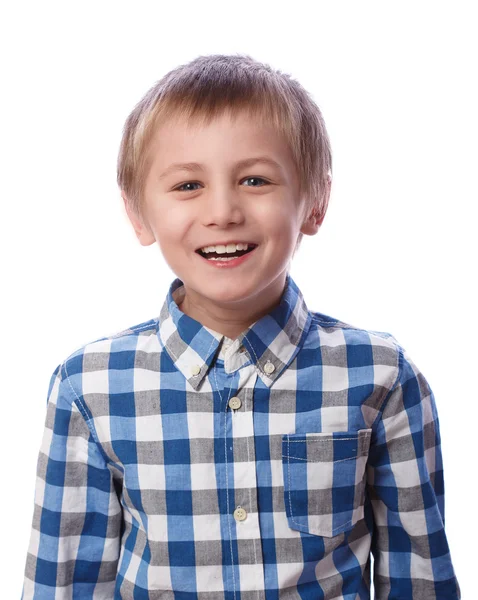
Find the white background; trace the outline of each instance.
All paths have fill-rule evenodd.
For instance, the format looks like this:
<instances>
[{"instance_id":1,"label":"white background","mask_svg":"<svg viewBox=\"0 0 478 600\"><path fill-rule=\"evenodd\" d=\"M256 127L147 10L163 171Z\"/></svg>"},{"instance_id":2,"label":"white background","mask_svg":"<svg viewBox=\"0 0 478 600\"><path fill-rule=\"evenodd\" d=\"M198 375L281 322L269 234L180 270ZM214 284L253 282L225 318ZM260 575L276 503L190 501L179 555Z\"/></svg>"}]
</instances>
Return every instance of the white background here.
<instances>
[{"instance_id":1,"label":"white background","mask_svg":"<svg viewBox=\"0 0 478 600\"><path fill-rule=\"evenodd\" d=\"M1 74L1 199L2 433L0 437L2 465L0 575L2 598L20 598L33 506L36 461L46 409L46 393L52 371L67 355L90 341L159 315L163 299L174 276L166 265L157 246L141 247L127 219L116 183L116 161L123 123L139 98L167 71L202 54L245 53L299 79L323 111L332 143L334 177L329 210L317 237L305 237L291 271L311 308L360 327L391 332L408 351L434 390L440 419L446 490L446 531L464 600L474 598L476 522L477 355L476 296L477 115L476 64L478 49L473 2L264 2L16 2L0 14Z\"/></svg>"}]
</instances>

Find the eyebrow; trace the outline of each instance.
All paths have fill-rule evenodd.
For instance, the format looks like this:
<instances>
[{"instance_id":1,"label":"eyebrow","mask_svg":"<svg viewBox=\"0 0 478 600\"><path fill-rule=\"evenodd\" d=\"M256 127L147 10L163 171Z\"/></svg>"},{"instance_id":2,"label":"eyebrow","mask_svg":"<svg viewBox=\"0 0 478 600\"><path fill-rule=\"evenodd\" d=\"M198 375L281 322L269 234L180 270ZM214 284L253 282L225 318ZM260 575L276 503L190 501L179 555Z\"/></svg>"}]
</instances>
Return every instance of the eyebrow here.
<instances>
[{"instance_id":1,"label":"eyebrow","mask_svg":"<svg viewBox=\"0 0 478 600\"><path fill-rule=\"evenodd\" d=\"M250 167L256 164L265 164L282 170L281 165L272 159L266 156L258 156L238 161L235 165L235 169L238 170L242 168ZM190 162L186 163L173 163L166 168L158 178L159 180L163 179L168 175L177 170L182 170L191 172L196 170L203 171L205 170L204 166L200 163L194 162Z\"/></svg>"}]
</instances>

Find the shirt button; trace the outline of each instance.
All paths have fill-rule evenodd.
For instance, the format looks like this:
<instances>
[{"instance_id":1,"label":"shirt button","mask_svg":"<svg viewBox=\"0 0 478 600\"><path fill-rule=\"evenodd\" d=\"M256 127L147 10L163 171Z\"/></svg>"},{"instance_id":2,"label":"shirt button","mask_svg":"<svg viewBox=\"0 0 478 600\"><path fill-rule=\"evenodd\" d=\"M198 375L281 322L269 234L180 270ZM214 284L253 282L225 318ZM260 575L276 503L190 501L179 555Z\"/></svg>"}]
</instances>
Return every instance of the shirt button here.
<instances>
[{"instance_id":1,"label":"shirt button","mask_svg":"<svg viewBox=\"0 0 478 600\"><path fill-rule=\"evenodd\" d=\"M195 376L199 374L201 369L199 365L194 365L191 370L192 374Z\"/></svg>"},{"instance_id":2,"label":"shirt button","mask_svg":"<svg viewBox=\"0 0 478 600\"><path fill-rule=\"evenodd\" d=\"M241 345L239 349L240 354L241 353L244 353L246 351L245 347Z\"/></svg>"},{"instance_id":3,"label":"shirt button","mask_svg":"<svg viewBox=\"0 0 478 600\"><path fill-rule=\"evenodd\" d=\"M267 361L264 366L263 368L265 373L270 374L274 372L275 368L275 366L269 361Z\"/></svg>"},{"instance_id":4,"label":"shirt button","mask_svg":"<svg viewBox=\"0 0 478 600\"><path fill-rule=\"evenodd\" d=\"M240 408L242 403L241 404L241 400L237 397L232 397L229 401L229 406L231 409L235 409L235 410Z\"/></svg>"},{"instance_id":5,"label":"shirt button","mask_svg":"<svg viewBox=\"0 0 478 600\"><path fill-rule=\"evenodd\" d=\"M234 518L238 521L243 521L245 520L247 516L247 512L240 506L236 508L236 509L234 512Z\"/></svg>"}]
</instances>

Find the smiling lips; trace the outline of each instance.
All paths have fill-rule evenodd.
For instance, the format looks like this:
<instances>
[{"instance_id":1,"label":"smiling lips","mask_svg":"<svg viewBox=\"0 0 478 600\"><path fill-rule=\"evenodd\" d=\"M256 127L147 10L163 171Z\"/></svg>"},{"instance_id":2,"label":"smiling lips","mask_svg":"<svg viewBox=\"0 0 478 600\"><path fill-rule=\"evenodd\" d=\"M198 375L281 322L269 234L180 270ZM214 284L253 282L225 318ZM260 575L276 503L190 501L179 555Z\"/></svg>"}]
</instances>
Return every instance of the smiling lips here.
<instances>
[{"instance_id":1,"label":"smiling lips","mask_svg":"<svg viewBox=\"0 0 478 600\"><path fill-rule=\"evenodd\" d=\"M241 264L248 259L251 253L257 248L257 244L241 243L235 243L226 245L222 244L211 246L207 246L195 251L212 266L217 267L234 267Z\"/></svg>"},{"instance_id":2,"label":"smiling lips","mask_svg":"<svg viewBox=\"0 0 478 600\"><path fill-rule=\"evenodd\" d=\"M254 247L258 245L250 242L222 242L208 245L197 249L196 252L200 251L205 254L210 252L214 252L217 254L223 254L225 253L230 254L239 251L246 250L250 247Z\"/></svg>"},{"instance_id":3,"label":"smiling lips","mask_svg":"<svg viewBox=\"0 0 478 600\"><path fill-rule=\"evenodd\" d=\"M226 260L230 258L243 256L243 255L252 251L258 245L248 242L230 242L226 244L218 244L206 246L195 251L205 258L210 259L214 259L221 258L221 260Z\"/></svg>"}]
</instances>

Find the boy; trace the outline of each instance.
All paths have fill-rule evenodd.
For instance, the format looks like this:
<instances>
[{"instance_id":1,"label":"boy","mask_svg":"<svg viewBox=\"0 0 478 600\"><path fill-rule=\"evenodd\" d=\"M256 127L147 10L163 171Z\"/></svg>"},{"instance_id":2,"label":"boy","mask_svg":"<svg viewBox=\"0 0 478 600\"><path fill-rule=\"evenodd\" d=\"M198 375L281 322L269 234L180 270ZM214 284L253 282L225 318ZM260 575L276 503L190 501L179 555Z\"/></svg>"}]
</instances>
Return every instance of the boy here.
<instances>
[{"instance_id":1,"label":"boy","mask_svg":"<svg viewBox=\"0 0 478 600\"><path fill-rule=\"evenodd\" d=\"M128 216L142 246L157 242L167 262L176 275L158 317L85 345L58 365L51 378L44 435L39 456L34 516L23 589L23 600L178 599L184 600L361 599L370 598L371 554L374 558L373 580L376 599L460 599L444 528L444 488L438 417L433 394L423 375L391 334L361 329L309 309L288 270L303 235L315 235L324 219L330 194L332 165L329 140L320 110L297 81L246 56L203 56L170 72L147 93L126 120L118 161L118 181Z\"/></svg>"}]
</instances>

